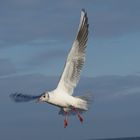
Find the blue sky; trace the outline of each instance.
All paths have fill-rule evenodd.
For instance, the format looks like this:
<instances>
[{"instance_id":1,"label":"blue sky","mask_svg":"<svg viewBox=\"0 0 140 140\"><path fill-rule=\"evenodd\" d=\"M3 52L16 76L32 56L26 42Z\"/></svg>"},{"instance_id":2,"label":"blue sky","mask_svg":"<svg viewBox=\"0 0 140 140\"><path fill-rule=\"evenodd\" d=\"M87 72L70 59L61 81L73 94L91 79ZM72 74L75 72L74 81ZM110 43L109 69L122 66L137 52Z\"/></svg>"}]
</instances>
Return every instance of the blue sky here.
<instances>
[{"instance_id":1,"label":"blue sky","mask_svg":"<svg viewBox=\"0 0 140 140\"><path fill-rule=\"evenodd\" d=\"M90 28L90 32L87 53L87 58L86 69L83 70L83 75L91 77L98 75L119 74L119 75L134 74L138 73L140 71L139 58L139 38L140 32L139 5L139 1L132 2L123 0L124 1L114 1L106 0L106 2L100 1L95 0L91 2L81 1L67 1L60 3L51 1L26 1L24 2L15 0L13 1L2 2L1 7L1 21L0 32L1 30L0 39L0 59L6 61L10 71L11 67L15 69L17 73L42 73L46 75L60 75L68 52L73 42L77 29L79 23L79 19L81 7L85 7L88 12Z\"/></svg>"},{"instance_id":2,"label":"blue sky","mask_svg":"<svg viewBox=\"0 0 140 140\"><path fill-rule=\"evenodd\" d=\"M0 2L0 87L1 91L0 96L0 112L2 118L0 121L0 131L2 132L1 139L12 139L17 140L20 136L24 139L34 139L45 138L47 133L50 139L55 139L59 137L62 139L82 139L108 137L133 136L138 136L140 127L140 114L138 110L140 95L140 66L139 62L140 58L140 38L139 40L140 32L140 0L72 0L66 1L62 0L58 1L52 0L6 0ZM39 94L45 90L49 90L55 88L60 75L68 53L74 40L78 27L80 16L80 12L82 8L86 9L89 19L89 36L87 52L86 63L82 72L82 78L75 93L80 94L88 91L93 92L95 98L95 102L89 112L85 115L86 121L82 127L72 116L70 127L66 130L63 129L63 118L57 115L57 108L42 104L38 105L30 103L26 104L15 104L10 101L8 96L12 92L22 92L28 94ZM50 134L52 131L56 132L56 136ZM9 131L9 136L5 134Z\"/></svg>"}]
</instances>

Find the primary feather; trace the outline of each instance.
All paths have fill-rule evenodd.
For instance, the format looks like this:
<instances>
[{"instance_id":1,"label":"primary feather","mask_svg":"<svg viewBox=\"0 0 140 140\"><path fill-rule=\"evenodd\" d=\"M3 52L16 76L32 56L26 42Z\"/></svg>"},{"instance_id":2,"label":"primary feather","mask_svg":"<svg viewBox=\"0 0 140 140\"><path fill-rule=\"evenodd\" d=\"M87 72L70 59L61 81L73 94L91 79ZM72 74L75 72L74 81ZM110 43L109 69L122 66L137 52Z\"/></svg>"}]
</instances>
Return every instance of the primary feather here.
<instances>
[{"instance_id":1,"label":"primary feather","mask_svg":"<svg viewBox=\"0 0 140 140\"><path fill-rule=\"evenodd\" d=\"M73 94L73 91L76 86L78 82L80 77L80 73L82 68L85 61L85 51L87 46L88 34L88 26L89 28L87 13L83 10L82 9L80 23L79 25L78 32L76 36L76 38L68 55L67 60L65 64L65 66L59 82L58 85L57 89L61 91L65 92L71 95Z\"/></svg>"},{"instance_id":2,"label":"primary feather","mask_svg":"<svg viewBox=\"0 0 140 140\"><path fill-rule=\"evenodd\" d=\"M10 97L13 101L18 102L26 102L38 99L42 96L42 94L40 95L35 96L33 95L28 95L20 93L12 93L14 94L10 94Z\"/></svg>"}]
</instances>

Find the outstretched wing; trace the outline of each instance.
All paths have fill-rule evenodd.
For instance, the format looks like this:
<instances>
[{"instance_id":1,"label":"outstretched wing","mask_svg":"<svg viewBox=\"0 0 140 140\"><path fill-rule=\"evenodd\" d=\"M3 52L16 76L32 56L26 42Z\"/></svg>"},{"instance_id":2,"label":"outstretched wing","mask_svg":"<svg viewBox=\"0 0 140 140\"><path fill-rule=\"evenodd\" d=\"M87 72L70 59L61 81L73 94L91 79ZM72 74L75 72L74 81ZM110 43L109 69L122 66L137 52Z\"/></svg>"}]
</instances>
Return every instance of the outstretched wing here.
<instances>
[{"instance_id":1,"label":"outstretched wing","mask_svg":"<svg viewBox=\"0 0 140 140\"><path fill-rule=\"evenodd\" d=\"M29 95L24 94L20 93L12 93L14 94L10 94L10 97L13 101L18 102L26 102L38 99L40 98L42 94L37 96Z\"/></svg>"},{"instance_id":2,"label":"outstretched wing","mask_svg":"<svg viewBox=\"0 0 140 140\"><path fill-rule=\"evenodd\" d=\"M81 12L81 17L78 32L76 38L68 55L67 60L65 65L64 70L62 74L59 82L58 85L57 89L63 92L70 94L70 95L73 94L73 91L77 84L79 80L80 76L80 72L85 61L85 50L87 46L88 34L88 27L89 27L87 14L83 9Z\"/></svg>"}]
</instances>

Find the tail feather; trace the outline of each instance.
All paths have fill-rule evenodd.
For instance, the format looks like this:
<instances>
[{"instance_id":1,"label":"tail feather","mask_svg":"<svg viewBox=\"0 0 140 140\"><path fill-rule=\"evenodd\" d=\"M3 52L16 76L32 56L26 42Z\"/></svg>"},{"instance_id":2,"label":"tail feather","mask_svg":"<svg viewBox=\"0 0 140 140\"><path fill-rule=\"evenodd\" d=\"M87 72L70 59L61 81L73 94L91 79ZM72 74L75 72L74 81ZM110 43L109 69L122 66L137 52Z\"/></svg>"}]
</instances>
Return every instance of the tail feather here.
<instances>
[{"instance_id":1,"label":"tail feather","mask_svg":"<svg viewBox=\"0 0 140 140\"><path fill-rule=\"evenodd\" d=\"M77 108L85 110L85 111L89 109L90 106L93 101L93 95L89 94L85 94L87 95L78 96L76 97L80 100L77 101Z\"/></svg>"},{"instance_id":2,"label":"tail feather","mask_svg":"<svg viewBox=\"0 0 140 140\"><path fill-rule=\"evenodd\" d=\"M77 96L76 95L77 101L77 102L75 106L78 112L81 114L89 109L90 106L93 101L93 95L91 94L85 94L87 95ZM65 112L66 111L69 115L74 115L78 114L74 111L73 110L72 108L67 108L66 107L64 112L64 108L60 108L59 115L65 115Z\"/></svg>"}]
</instances>

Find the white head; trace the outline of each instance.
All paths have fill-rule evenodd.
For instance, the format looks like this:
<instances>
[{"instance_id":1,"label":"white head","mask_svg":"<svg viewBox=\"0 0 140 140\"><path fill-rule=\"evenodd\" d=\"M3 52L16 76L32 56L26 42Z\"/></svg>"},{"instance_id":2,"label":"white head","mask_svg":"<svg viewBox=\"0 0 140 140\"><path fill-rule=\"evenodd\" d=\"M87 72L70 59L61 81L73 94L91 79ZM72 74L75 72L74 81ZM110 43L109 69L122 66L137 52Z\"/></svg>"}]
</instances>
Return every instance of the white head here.
<instances>
[{"instance_id":1,"label":"white head","mask_svg":"<svg viewBox=\"0 0 140 140\"><path fill-rule=\"evenodd\" d=\"M48 102L48 101L50 97L48 92L44 92L46 93L43 93L39 99L39 102Z\"/></svg>"}]
</instances>

